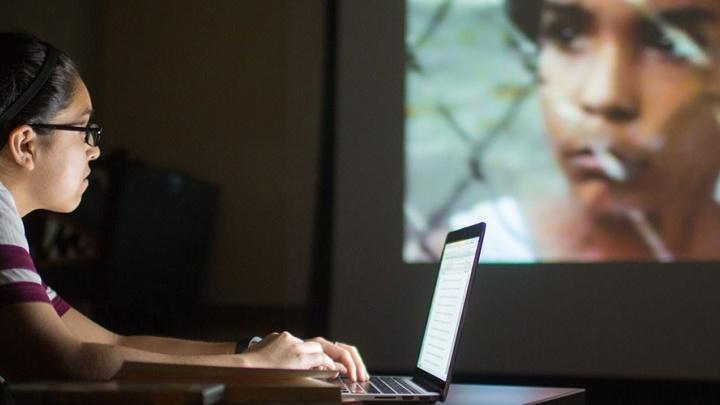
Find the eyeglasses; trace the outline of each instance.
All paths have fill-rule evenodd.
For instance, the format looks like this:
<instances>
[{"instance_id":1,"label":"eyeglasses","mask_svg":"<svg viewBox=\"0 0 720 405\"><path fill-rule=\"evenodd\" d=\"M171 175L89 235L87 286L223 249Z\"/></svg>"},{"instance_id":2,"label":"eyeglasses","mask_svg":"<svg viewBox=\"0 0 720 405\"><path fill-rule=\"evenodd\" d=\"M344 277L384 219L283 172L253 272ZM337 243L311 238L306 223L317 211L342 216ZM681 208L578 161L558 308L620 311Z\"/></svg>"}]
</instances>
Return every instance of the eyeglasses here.
<instances>
[{"instance_id":1,"label":"eyeglasses","mask_svg":"<svg viewBox=\"0 0 720 405\"><path fill-rule=\"evenodd\" d=\"M99 146L102 134L102 127L94 123L87 126L79 126L55 124L27 124L34 128L43 129L63 130L66 131L85 132L84 142L93 147Z\"/></svg>"}]
</instances>

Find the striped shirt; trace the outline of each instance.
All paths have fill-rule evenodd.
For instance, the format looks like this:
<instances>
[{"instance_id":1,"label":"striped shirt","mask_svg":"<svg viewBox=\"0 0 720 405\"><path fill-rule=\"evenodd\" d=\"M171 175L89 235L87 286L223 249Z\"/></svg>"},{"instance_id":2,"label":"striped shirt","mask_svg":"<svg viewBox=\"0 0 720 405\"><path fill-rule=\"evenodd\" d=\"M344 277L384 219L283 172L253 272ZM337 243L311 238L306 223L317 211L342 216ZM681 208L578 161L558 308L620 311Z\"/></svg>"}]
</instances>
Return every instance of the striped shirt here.
<instances>
[{"instance_id":1,"label":"striped shirt","mask_svg":"<svg viewBox=\"0 0 720 405\"><path fill-rule=\"evenodd\" d=\"M52 305L60 317L71 308L59 295L43 282L35 267L29 252L28 242L25 235L24 226L12 196L8 189L0 182L0 308L14 304L30 302L45 302Z\"/></svg>"}]
</instances>

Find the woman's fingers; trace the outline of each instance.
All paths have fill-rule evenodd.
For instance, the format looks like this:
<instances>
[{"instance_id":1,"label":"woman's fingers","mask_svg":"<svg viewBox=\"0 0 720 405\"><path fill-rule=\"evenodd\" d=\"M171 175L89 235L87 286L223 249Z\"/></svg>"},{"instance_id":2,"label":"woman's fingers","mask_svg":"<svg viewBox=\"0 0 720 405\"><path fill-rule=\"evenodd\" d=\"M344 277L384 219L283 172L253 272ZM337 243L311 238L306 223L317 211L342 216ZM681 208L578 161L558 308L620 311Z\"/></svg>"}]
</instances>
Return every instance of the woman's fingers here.
<instances>
[{"instance_id":1,"label":"woman's fingers","mask_svg":"<svg viewBox=\"0 0 720 405\"><path fill-rule=\"evenodd\" d=\"M301 341L297 343L298 351L301 353L305 353L309 354L314 353L323 353L323 349L321 345L319 343L315 342L305 342Z\"/></svg>"},{"instance_id":2,"label":"woman's fingers","mask_svg":"<svg viewBox=\"0 0 720 405\"><path fill-rule=\"evenodd\" d=\"M320 369L335 370L347 375L352 381L359 380L364 381L369 378L364 364L357 350L354 346L336 342L332 343L320 337L304 341L287 332L269 334L259 343L253 346L253 352L259 354L270 366L289 368Z\"/></svg>"},{"instance_id":3,"label":"woman's fingers","mask_svg":"<svg viewBox=\"0 0 720 405\"><path fill-rule=\"evenodd\" d=\"M346 375L348 371L344 364L337 362L335 362L336 369L338 370L340 374L344 374Z\"/></svg>"},{"instance_id":4,"label":"woman's fingers","mask_svg":"<svg viewBox=\"0 0 720 405\"><path fill-rule=\"evenodd\" d=\"M330 357L323 353L311 353L309 354L304 354L303 357L304 368L317 368L337 371L336 364Z\"/></svg>"},{"instance_id":5,"label":"woman's fingers","mask_svg":"<svg viewBox=\"0 0 720 405\"><path fill-rule=\"evenodd\" d=\"M313 341L306 342L286 332L284 332L279 335L278 339L289 351L293 353L295 357L299 359L300 368L322 368L330 370L336 370L337 368L334 361L330 357L324 353L323 347L320 343Z\"/></svg>"},{"instance_id":6,"label":"woman's fingers","mask_svg":"<svg viewBox=\"0 0 720 405\"><path fill-rule=\"evenodd\" d=\"M332 343L321 337L315 337L317 338L310 339L309 342L316 342L320 344L325 352L332 358L343 365L345 369L344 373L353 381L358 380L364 381L369 378L363 362L356 348L353 346L338 342Z\"/></svg>"},{"instance_id":7,"label":"woman's fingers","mask_svg":"<svg viewBox=\"0 0 720 405\"><path fill-rule=\"evenodd\" d=\"M327 355L344 366L345 371L343 372L353 381L357 380L356 367L351 356L348 352L337 345L321 337L316 337L307 341L319 344Z\"/></svg>"},{"instance_id":8,"label":"woman's fingers","mask_svg":"<svg viewBox=\"0 0 720 405\"><path fill-rule=\"evenodd\" d=\"M362 359L356 347L348 344L337 342L335 345L343 349L348 352L351 358L353 363L357 369L357 379L364 381L369 380L369 375Z\"/></svg>"}]
</instances>

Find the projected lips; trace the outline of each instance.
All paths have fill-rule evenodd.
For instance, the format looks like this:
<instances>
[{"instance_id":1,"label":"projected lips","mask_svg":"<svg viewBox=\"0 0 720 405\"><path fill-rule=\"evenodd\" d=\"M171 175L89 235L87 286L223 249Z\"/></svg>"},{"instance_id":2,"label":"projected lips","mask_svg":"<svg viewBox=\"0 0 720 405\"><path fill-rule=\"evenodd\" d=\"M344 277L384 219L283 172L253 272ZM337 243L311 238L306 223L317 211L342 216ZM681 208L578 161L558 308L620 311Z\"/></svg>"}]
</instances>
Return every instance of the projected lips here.
<instances>
[{"instance_id":1,"label":"projected lips","mask_svg":"<svg viewBox=\"0 0 720 405\"><path fill-rule=\"evenodd\" d=\"M619 159L603 148L597 149L586 148L578 151L566 154L565 157L569 167L575 176L581 179L592 179L603 178L617 182L623 182L627 180L628 174L624 165Z\"/></svg>"}]
</instances>

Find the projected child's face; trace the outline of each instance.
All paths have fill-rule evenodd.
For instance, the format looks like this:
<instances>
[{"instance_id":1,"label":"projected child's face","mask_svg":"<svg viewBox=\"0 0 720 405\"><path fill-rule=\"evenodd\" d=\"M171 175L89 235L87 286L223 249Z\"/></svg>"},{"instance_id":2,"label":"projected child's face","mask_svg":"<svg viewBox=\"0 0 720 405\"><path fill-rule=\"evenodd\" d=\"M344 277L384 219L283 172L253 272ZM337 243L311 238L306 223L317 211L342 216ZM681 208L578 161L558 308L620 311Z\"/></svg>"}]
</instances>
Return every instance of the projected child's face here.
<instances>
[{"instance_id":1,"label":"projected child's face","mask_svg":"<svg viewBox=\"0 0 720 405\"><path fill-rule=\"evenodd\" d=\"M541 83L540 92L546 127L559 163L569 179L573 192L587 206L601 213L621 213L630 208L654 210L682 199L709 198L720 168L720 0L545 0L541 17L539 72Z\"/></svg>"}]
</instances>

